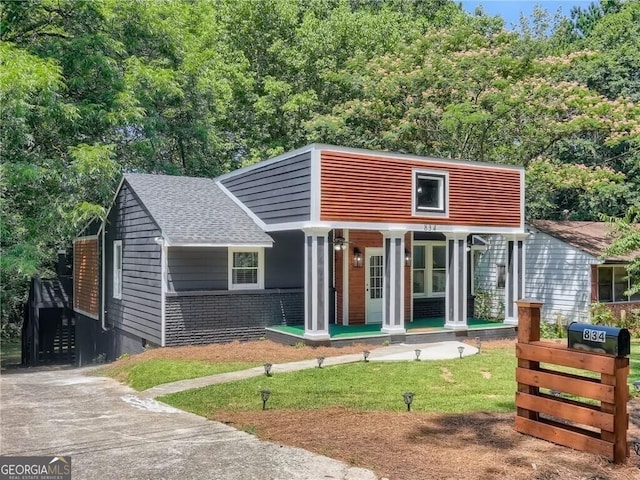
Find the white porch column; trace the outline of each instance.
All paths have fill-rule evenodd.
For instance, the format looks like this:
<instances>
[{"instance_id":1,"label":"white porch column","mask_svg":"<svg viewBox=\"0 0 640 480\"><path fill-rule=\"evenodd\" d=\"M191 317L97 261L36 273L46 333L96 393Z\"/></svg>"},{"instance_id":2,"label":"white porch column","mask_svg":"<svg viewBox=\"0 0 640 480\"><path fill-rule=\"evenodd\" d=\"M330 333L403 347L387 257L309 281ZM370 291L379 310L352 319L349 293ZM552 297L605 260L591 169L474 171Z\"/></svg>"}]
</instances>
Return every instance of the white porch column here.
<instances>
[{"instance_id":1,"label":"white porch column","mask_svg":"<svg viewBox=\"0 0 640 480\"><path fill-rule=\"evenodd\" d=\"M384 260L383 300L382 321L382 325L381 332L390 334L403 334L407 331L405 329L404 306L404 273L405 243L404 239L406 231L381 231L383 236Z\"/></svg>"},{"instance_id":2,"label":"white porch column","mask_svg":"<svg viewBox=\"0 0 640 480\"><path fill-rule=\"evenodd\" d=\"M468 329L467 318L467 299L468 295L467 288L468 284L467 277L467 239L468 233L446 233L447 245L446 293L445 306L445 329L464 330Z\"/></svg>"},{"instance_id":3,"label":"white porch column","mask_svg":"<svg viewBox=\"0 0 640 480\"><path fill-rule=\"evenodd\" d=\"M506 237L507 243L506 275L505 290L505 324L518 325L518 308L515 302L524 298L525 288L525 240L528 234L518 234Z\"/></svg>"},{"instance_id":4,"label":"white porch column","mask_svg":"<svg viewBox=\"0 0 640 480\"><path fill-rule=\"evenodd\" d=\"M303 230L305 234L304 256L305 260L305 285L304 289L305 307L305 326L304 337L313 340L326 340L330 339L329 330L329 311L330 307L329 294L329 271L328 228L312 228Z\"/></svg>"}]
</instances>

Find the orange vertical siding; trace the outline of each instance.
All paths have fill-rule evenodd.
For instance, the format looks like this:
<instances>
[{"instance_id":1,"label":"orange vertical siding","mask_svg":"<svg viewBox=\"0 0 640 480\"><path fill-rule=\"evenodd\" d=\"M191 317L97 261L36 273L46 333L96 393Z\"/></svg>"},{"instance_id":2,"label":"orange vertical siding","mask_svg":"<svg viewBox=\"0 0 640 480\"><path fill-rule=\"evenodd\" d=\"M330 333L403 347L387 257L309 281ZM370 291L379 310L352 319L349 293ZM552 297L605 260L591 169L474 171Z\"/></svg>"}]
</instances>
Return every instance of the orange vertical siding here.
<instances>
[{"instance_id":1,"label":"orange vertical siding","mask_svg":"<svg viewBox=\"0 0 640 480\"><path fill-rule=\"evenodd\" d=\"M74 244L74 265L73 269L74 293L74 297L73 301L75 310L79 310L97 317L99 316L99 265L98 240L94 238L90 239L78 239Z\"/></svg>"},{"instance_id":2,"label":"orange vertical siding","mask_svg":"<svg viewBox=\"0 0 640 480\"><path fill-rule=\"evenodd\" d=\"M321 195L320 216L323 221L381 222L385 223L459 225L517 228L521 226L521 170L479 165L386 157L363 154L323 150L321 154ZM447 216L413 216L413 172L415 168L448 173L449 179Z\"/></svg>"}]
</instances>

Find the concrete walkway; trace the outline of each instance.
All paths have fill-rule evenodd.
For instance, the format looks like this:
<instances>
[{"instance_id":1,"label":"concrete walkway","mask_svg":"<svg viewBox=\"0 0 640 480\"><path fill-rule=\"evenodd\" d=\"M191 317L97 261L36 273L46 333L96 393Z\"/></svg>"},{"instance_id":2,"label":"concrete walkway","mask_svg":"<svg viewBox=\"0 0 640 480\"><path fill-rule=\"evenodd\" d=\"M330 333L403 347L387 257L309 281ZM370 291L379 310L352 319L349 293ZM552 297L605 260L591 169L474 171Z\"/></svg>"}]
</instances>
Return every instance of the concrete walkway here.
<instances>
[{"instance_id":1,"label":"concrete walkway","mask_svg":"<svg viewBox=\"0 0 640 480\"><path fill-rule=\"evenodd\" d=\"M345 463L303 450L261 441L253 436L217 422L175 409L154 400L152 396L265 374L261 367L247 370L169 384L140 393L109 378L88 376L90 369L24 369L0 375L0 455L20 456L41 455L70 455L72 459L72 479L79 480L153 479L182 480L212 478L223 480L375 480L375 475L369 470L351 467ZM458 358L457 342L444 342L448 344L396 345L372 350L370 361L415 360L415 349L421 349L421 358ZM274 365L273 372L278 373L316 367L318 362L314 360ZM362 361L362 355L345 355L325 359L325 366ZM473 354L475 349L465 344L464 355Z\"/></svg>"}]
</instances>

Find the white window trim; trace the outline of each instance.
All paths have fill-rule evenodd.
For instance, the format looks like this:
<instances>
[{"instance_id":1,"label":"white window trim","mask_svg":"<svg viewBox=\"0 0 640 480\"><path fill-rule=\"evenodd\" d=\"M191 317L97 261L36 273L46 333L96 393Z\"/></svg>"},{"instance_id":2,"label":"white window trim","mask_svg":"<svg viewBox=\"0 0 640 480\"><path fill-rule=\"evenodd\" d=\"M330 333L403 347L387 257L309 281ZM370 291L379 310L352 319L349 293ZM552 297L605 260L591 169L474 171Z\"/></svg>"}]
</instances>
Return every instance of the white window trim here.
<instances>
[{"instance_id":1,"label":"white window trim","mask_svg":"<svg viewBox=\"0 0 640 480\"><path fill-rule=\"evenodd\" d=\"M415 298L440 298L445 297L446 292L433 292L433 246L441 246L446 248L447 245L445 241L414 241L412 247L425 247L425 293L417 293L413 292L413 271L417 269L412 264L412 296ZM447 270L445 265L445 272Z\"/></svg>"},{"instance_id":2,"label":"white window trim","mask_svg":"<svg viewBox=\"0 0 640 480\"><path fill-rule=\"evenodd\" d=\"M448 171L438 170L412 169L412 216L448 217L449 195L449 175ZM424 207L418 208L417 201L417 181L419 176L434 179L441 182L440 197L439 201L440 207L436 208L432 208Z\"/></svg>"},{"instance_id":3,"label":"white window trim","mask_svg":"<svg viewBox=\"0 0 640 480\"><path fill-rule=\"evenodd\" d=\"M625 294L626 300L615 300L615 275L614 268L624 268L626 273L627 279L627 287L625 291L629 290L631 286L631 279L626 269L627 265L625 264L606 264L604 265L598 265L597 288L597 301L600 303L610 304L615 303L635 303L639 300L634 300L629 296ZM612 300L610 301L605 301L600 299L600 271L604 269L608 269L612 270L611 274L612 278L610 288L611 286Z\"/></svg>"},{"instance_id":4,"label":"white window trim","mask_svg":"<svg viewBox=\"0 0 640 480\"><path fill-rule=\"evenodd\" d=\"M122 299L122 295L123 267L123 255L122 240L115 240L113 243L113 298L118 299ZM120 263L119 267L116 263L118 256L115 251L120 250Z\"/></svg>"},{"instance_id":5,"label":"white window trim","mask_svg":"<svg viewBox=\"0 0 640 480\"><path fill-rule=\"evenodd\" d=\"M228 247L228 290L259 290L264 289L264 248L260 247L256 248L250 247ZM258 253L257 283L251 284L233 284L233 253Z\"/></svg>"}]
</instances>

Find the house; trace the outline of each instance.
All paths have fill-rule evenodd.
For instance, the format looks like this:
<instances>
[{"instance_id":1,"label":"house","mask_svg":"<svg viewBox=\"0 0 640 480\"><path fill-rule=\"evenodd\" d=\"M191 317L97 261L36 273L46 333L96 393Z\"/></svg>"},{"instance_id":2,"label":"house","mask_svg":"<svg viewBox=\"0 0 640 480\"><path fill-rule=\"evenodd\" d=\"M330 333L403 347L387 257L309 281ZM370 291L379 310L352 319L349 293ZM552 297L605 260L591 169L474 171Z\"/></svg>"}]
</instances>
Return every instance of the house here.
<instances>
[{"instance_id":1,"label":"house","mask_svg":"<svg viewBox=\"0 0 640 480\"><path fill-rule=\"evenodd\" d=\"M470 257L483 246L482 235L500 235L513 254L506 268L505 322L512 329L518 318L514 302L523 295L524 194L524 170L518 167L441 159L314 144L212 179L125 173L104 222L92 221L74 242L74 306L80 336L93 345L84 358L106 350L109 358L124 352L138 351L148 344L163 346L215 342L292 334L295 340L315 344L331 341L331 328L360 326L372 329L383 339L403 339L417 319L434 319L442 330L465 333L470 327L473 308L473 278Z\"/></svg>"},{"instance_id":2,"label":"house","mask_svg":"<svg viewBox=\"0 0 640 480\"><path fill-rule=\"evenodd\" d=\"M525 288L526 298L532 298L543 302L542 311L543 320L550 322L561 322L566 324L572 321L588 322L590 318L590 306L595 303L602 303L612 310L616 316L627 315L634 309L640 309L640 295L625 296L631 282L627 275L626 266L638 253L620 257L608 256L603 252L613 242L608 225L603 222L563 221L539 220L531 223L529 227L530 236L526 241L526 261ZM504 288L500 277L507 259L505 244L502 238L493 236L489 240L489 246L479 259L476 271L476 282L478 289L499 299ZM499 312L500 306L493 301L493 310Z\"/></svg>"}]
</instances>

